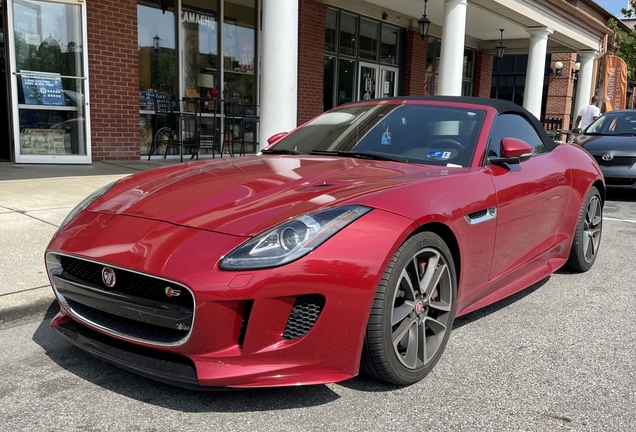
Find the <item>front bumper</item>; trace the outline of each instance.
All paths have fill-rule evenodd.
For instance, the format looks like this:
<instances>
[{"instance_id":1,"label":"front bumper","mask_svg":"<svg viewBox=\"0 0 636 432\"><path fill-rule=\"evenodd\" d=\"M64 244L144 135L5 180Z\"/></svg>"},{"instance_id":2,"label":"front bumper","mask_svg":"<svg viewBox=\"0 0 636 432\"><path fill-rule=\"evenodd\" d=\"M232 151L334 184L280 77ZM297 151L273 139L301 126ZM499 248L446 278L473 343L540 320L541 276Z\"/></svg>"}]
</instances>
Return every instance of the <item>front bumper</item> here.
<instances>
[{"instance_id":1,"label":"front bumper","mask_svg":"<svg viewBox=\"0 0 636 432\"><path fill-rule=\"evenodd\" d=\"M609 161L605 161L602 159L603 155L594 155L604 176L607 188L617 188L632 189L636 188L636 157L632 156L628 156L612 155L613 159Z\"/></svg>"},{"instance_id":2,"label":"front bumper","mask_svg":"<svg viewBox=\"0 0 636 432\"><path fill-rule=\"evenodd\" d=\"M357 375L366 324L375 289L392 253L403 240L402 233L408 233L413 221L377 209L347 227L308 256L280 268L245 272L231 272L218 270L218 259L246 239L133 217L83 213L52 240L47 253L67 256L174 282L192 292L194 299L193 321L187 336L175 343L167 344L128 335L87 319L67 304L59 289L54 289L63 308L51 325L67 339L93 355L145 376L189 388L210 387L266 387L337 382ZM111 305L109 313L118 313ZM56 275L49 275L54 285ZM129 307L126 318L132 316Z\"/></svg>"}]
</instances>

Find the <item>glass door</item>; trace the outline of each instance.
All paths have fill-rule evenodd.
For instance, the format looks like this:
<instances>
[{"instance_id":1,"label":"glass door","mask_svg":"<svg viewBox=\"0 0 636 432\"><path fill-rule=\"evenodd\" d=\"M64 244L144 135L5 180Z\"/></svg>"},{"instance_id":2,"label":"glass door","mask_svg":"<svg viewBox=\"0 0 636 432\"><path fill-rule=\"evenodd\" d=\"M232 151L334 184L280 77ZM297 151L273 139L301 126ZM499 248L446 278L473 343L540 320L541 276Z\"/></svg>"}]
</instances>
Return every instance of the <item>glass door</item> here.
<instances>
[{"instance_id":1,"label":"glass door","mask_svg":"<svg viewBox=\"0 0 636 432\"><path fill-rule=\"evenodd\" d=\"M380 95L379 97L394 97L398 95L398 82L399 70L393 67L381 66L380 69L381 82Z\"/></svg>"},{"instance_id":2,"label":"glass door","mask_svg":"<svg viewBox=\"0 0 636 432\"><path fill-rule=\"evenodd\" d=\"M84 2L76 0L11 0L8 5L8 34L10 54L11 89L16 163L91 163L88 96L87 63L86 11Z\"/></svg>"},{"instance_id":3,"label":"glass door","mask_svg":"<svg viewBox=\"0 0 636 432\"><path fill-rule=\"evenodd\" d=\"M359 67L357 100L365 100L374 99L378 97L376 84L378 75L379 66L374 64L360 62Z\"/></svg>"}]
</instances>

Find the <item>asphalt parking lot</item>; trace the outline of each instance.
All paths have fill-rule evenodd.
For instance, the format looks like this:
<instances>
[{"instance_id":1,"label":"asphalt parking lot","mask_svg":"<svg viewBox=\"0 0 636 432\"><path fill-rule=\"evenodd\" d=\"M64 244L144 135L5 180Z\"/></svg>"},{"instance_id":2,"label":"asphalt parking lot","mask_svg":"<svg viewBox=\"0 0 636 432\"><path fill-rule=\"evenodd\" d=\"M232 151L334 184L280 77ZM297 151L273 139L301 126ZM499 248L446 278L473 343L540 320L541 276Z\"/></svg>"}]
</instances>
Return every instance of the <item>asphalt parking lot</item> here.
<instances>
[{"instance_id":1,"label":"asphalt parking lot","mask_svg":"<svg viewBox=\"0 0 636 432\"><path fill-rule=\"evenodd\" d=\"M445 355L429 376L413 386L403 388L387 386L361 376L342 383L309 387L209 393L182 390L147 380L85 355L53 333L45 319L0 330L0 430L53 431L57 430L124 431L256 430L260 431L343 430L532 431L570 430L595 431L636 431L636 272L633 258L636 254L636 192L611 193L606 204L602 248L594 268L586 274L569 274L562 270L519 294L457 320Z\"/></svg>"}]
</instances>

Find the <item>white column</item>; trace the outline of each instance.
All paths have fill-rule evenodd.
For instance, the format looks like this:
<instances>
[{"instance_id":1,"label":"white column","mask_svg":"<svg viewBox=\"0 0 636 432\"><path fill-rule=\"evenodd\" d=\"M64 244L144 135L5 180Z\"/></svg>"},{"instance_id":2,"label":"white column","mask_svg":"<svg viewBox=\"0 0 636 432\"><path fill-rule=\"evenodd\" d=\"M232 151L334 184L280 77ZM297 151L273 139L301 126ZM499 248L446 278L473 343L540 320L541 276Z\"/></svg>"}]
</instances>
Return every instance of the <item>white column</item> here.
<instances>
[{"instance_id":1,"label":"white column","mask_svg":"<svg viewBox=\"0 0 636 432\"><path fill-rule=\"evenodd\" d=\"M462 80L466 18L467 0L446 0L444 4L444 13L442 34L440 60L438 94L450 96L461 96L462 88Z\"/></svg>"},{"instance_id":2,"label":"white column","mask_svg":"<svg viewBox=\"0 0 636 432\"><path fill-rule=\"evenodd\" d=\"M576 98L574 108L572 115L572 126L574 126L576 118L582 109L590 103L592 95L592 84L594 64L594 60L598 52L596 51L585 51L579 53L580 59L580 68L578 74L576 94Z\"/></svg>"},{"instance_id":3,"label":"white column","mask_svg":"<svg viewBox=\"0 0 636 432\"><path fill-rule=\"evenodd\" d=\"M262 19L262 55L260 125L260 148L266 147L268 138L277 133L290 131L297 126L298 62L298 34L299 6L298 0L267 0L263 2Z\"/></svg>"},{"instance_id":4,"label":"white column","mask_svg":"<svg viewBox=\"0 0 636 432\"><path fill-rule=\"evenodd\" d=\"M541 114L541 105L543 93L543 88L548 36L554 33L552 29L545 27L526 29L530 36L529 55L525 82L523 108L524 107L539 119Z\"/></svg>"}]
</instances>

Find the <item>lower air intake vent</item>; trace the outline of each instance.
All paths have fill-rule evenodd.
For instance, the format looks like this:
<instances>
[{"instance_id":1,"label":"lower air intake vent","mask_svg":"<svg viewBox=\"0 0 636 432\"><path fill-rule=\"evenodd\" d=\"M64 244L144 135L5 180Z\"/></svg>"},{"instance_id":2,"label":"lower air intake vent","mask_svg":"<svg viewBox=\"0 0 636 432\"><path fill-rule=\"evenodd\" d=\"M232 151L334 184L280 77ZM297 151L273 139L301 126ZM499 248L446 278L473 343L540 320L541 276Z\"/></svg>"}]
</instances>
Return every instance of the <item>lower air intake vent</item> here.
<instances>
[{"instance_id":1,"label":"lower air intake vent","mask_svg":"<svg viewBox=\"0 0 636 432\"><path fill-rule=\"evenodd\" d=\"M310 331L315 324L325 304L325 298L321 295L304 295L297 298L289 317L283 336L283 340L292 340L303 336Z\"/></svg>"},{"instance_id":2,"label":"lower air intake vent","mask_svg":"<svg viewBox=\"0 0 636 432\"><path fill-rule=\"evenodd\" d=\"M238 339L238 345L241 346L243 345L248 322L251 311L253 305L253 301L251 300L245 304L245 308L244 310L242 323L239 334Z\"/></svg>"}]
</instances>

